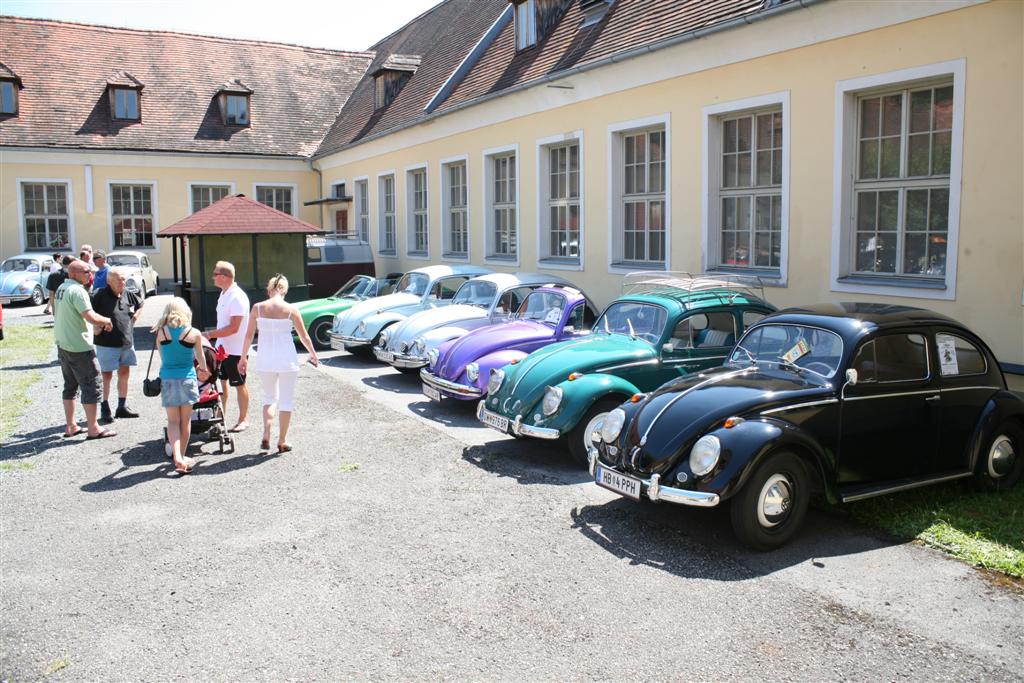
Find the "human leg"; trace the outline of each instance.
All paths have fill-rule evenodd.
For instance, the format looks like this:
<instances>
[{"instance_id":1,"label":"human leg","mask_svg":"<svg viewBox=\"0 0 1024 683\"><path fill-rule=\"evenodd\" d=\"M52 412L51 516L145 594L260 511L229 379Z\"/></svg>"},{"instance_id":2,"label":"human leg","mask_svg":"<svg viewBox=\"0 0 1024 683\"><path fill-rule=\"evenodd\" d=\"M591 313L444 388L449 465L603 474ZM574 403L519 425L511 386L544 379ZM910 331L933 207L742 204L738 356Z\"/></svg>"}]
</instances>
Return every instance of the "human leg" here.
<instances>
[{"instance_id":1,"label":"human leg","mask_svg":"<svg viewBox=\"0 0 1024 683\"><path fill-rule=\"evenodd\" d=\"M174 466L177 472L186 473L191 469L191 462L183 457L184 450L182 444L181 422L180 415L182 406L175 406L171 407L165 407L167 418L167 437L171 447L171 453Z\"/></svg>"},{"instance_id":2,"label":"human leg","mask_svg":"<svg viewBox=\"0 0 1024 683\"><path fill-rule=\"evenodd\" d=\"M179 406L179 418L181 441L181 450L183 455L187 453L188 446L191 434L191 420L193 409L189 403L188 405Z\"/></svg>"},{"instance_id":3,"label":"human leg","mask_svg":"<svg viewBox=\"0 0 1024 683\"><path fill-rule=\"evenodd\" d=\"M246 385L246 375L240 372L238 366L241 357L235 355L230 355L221 363L221 377L226 380L237 391L237 401L239 409L239 417L234 427L229 431L240 432L247 428L247 418L249 402L249 394ZM226 401L227 391L223 395Z\"/></svg>"},{"instance_id":4,"label":"human leg","mask_svg":"<svg viewBox=\"0 0 1024 683\"><path fill-rule=\"evenodd\" d=\"M58 348L58 359L60 363L63 379L62 397L66 423L64 436L73 436L81 431L75 420L75 405L79 387L77 377L73 370L73 356L68 352Z\"/></svg>"},{"instance_id":5,"label":"human leg","mask_svg":"<svg viewBox=\"0 0 1024 683\"><path fill-rule=\"evenodd\" d=\"M109 398L110 386L113 374L112 372L101 372L102 382L102 391L101 412L100 421L108 425L113 419L109 403Z\"/></svg>"},{"instance_id":6,"label":"human leg","mask_svg":"<svg viewBox=\"0 0 1024 683\"><path fill-rule=\"evenodd\" d=\"M97 421L97 407L100 400L102 389L99 368L94 351L74 353L76 357L72 367L81 388L82 395L81 400L86 414L89 437L95 437L105 434L113 435L116 433L101 429Z\"/></svg>"},{"instance_id":7,"label":"human leg","mask_svg":"<svg viewBox=\"0 0 1024 683\"><path fill-rule=\"evenodd\" d=\"M287 434L289 429L291 417L294 405L294 397L295 389L298 373L281 373L279 381L279 440L278 438L279 451L286 451L291 449L287 442Z\"/></svg>"},{"instance_id":8,"label":"human leg","mask_svg":"<svg viewBox=\"0 0 1024 683\"><path fill-rule=\"evenodd\" d=\"M263 432L261 444L261 448L265 449L269 449L270 436L275 409L274 409L278 399L278 373L266 372L259 372L260 378L263 389L263 407L262 411L263 425Z\"/></svg>"},{"instance_id":9,"label":"human leg","mask_svg":"<svg viewBox=\"0 0 1024 683\"><path fill-rule=\"evenodd\" d=\"M131 368L129 365L120 365L117 372L118 376L117 381L118 405L115 415L118 418L134 418L139 415L129 410L126 405Z\"/></svg>"}]
</instances>

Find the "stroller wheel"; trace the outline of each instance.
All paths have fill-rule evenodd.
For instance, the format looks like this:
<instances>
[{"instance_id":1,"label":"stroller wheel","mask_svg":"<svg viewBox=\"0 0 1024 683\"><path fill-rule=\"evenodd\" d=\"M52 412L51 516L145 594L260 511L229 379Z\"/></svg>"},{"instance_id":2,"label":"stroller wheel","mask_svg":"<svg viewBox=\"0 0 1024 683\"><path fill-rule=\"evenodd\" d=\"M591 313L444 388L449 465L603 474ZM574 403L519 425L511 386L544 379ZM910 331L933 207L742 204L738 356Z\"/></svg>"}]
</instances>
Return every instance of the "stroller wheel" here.
<instances>
[{"instance_id":1,"label":"stroller wheel","mask_svg":"<svg viewBox=\"0 0 1024 683\"><path fill-rule=\"evenodd\" d=\"M229 446L231 454L235 452L235 446L234 437L227 437L227 442Z\"/></svg>"}]
</instances>

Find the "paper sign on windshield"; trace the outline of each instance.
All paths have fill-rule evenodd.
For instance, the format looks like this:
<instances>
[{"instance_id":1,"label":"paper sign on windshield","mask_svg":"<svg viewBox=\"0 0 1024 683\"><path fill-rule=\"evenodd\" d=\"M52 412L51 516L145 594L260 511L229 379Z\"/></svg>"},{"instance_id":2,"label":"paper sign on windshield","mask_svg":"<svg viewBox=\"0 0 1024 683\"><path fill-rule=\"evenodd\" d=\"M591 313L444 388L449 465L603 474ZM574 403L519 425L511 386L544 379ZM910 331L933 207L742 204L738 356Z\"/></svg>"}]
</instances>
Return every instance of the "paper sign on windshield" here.
<instances>
[{"instance_id":1,"label":"paper sign on windshield","mask_svg":"<svg viewBox=\"0 0 1024 683\"><path fill-rule=\"evenodd\" d=\"M804 339L800 339L797 344L790 349L782 356L782 360L788 363L793 363L800 358L809 353L811 349L809 344Z\"/></svg>"},{"instance_id":2,"label":"paper sign on windshield","mask_svg":"<svg viewBox=\"0 0 1024 683\"><path fill-rule=\"evenodd\" d=\"M936 340L940 361L941 375L959 375L958 363L954 338L948 335L936 334Z\"/></svg>"},{"instance_id":3,"label":"paper sign on windshield","mask_svg":"<svg viewBox=\"0 0 1024 683\"><path fill-rule=\"evenodd\" d=\"M561 309L557 308L551 308L547 313L544 318L544 322L557 324L561 317Z\"/></svg>"}]
</instances>

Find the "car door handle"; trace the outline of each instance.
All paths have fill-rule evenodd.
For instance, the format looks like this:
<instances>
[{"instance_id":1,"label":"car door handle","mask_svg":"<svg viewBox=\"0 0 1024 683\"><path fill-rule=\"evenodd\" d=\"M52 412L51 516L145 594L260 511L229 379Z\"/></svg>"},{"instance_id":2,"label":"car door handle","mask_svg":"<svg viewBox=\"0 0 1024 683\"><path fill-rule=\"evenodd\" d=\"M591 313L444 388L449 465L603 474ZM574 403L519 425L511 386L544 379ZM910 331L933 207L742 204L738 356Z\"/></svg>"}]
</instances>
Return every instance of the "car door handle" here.
<instances>
[{"instance_id":1,"label":"car door handle","mask_svg":"<svg viewBox=\"0 0 1024 683\"><path fill-rule=\"evenodd\" d=\"M926 402L931 402L938 401L942 398L941 397L940 395L936 395L925 398Z\"/></svg>"}]
</instances>

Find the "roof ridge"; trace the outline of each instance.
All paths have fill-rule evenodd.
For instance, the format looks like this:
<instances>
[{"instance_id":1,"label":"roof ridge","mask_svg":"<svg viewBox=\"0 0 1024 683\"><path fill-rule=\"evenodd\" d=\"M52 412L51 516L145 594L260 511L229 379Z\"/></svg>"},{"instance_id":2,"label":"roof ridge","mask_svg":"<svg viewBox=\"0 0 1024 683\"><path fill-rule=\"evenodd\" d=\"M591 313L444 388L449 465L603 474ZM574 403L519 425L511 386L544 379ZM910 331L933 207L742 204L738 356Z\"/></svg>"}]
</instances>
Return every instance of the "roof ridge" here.
<instances>
[{"instance_id":1,"label":"roof ridge","mask_svg":"<svg viewBox=\"0 0 1024 683\"><path fill-rule=\"evenodd\" d=\"M161 29L148 29L112 26L103 24L95 24L47 18L27 17L0 14L0 20L10 20L27 24L35 24L42 23L71 26L105 31L124 32L151 35L179 36L213 42L236 43L282 47L292 49L325 53L339 55L345 55L365 57L373 57L377 54L371 50L343 50L311 46L294 43L247 38L239 38Z\"/></svg>"}]
</instances>

